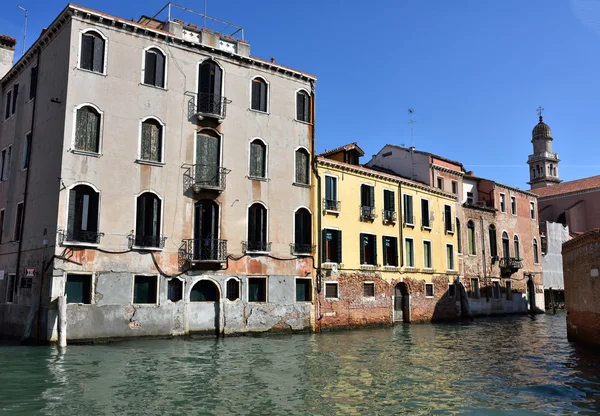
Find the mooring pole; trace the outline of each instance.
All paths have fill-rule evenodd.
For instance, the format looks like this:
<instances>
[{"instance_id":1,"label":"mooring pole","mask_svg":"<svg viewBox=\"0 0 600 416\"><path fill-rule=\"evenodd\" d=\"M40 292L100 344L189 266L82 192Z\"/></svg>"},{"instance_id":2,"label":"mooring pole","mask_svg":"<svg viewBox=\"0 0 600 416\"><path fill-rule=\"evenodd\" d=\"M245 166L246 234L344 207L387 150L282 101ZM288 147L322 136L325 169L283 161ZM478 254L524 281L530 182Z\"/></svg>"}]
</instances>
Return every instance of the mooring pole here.
<instances>
[{"instance_id":1,"label":"mooring pole","mask_svg":"<svg viewBox=\"0 0 600 416\"><path fill-rule=\"evenodd\" d=\"M67 311L66 304L66 298L64 295L58 297L58 342L58 346L63 348L67 346L67 324L66 309Z\"/></svg>"}]
</instances>

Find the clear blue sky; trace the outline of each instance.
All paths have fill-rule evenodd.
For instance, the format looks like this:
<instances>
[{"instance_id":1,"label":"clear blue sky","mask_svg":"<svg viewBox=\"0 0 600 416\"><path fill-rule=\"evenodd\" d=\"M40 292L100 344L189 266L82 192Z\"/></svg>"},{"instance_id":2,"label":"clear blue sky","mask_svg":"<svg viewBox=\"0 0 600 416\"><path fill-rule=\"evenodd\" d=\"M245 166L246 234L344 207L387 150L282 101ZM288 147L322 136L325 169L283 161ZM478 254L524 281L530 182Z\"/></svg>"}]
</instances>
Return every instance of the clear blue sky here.
<instances>
[{"instance_id":1,"label":"clear blue sky","mask_svg":"<svg viewBox=\"0 0 600 416\"><path fill-rule=\"evenodd\" d=\"M460 161L478 175L526 189L528 177L527 156L532 152L531 131L537 122L536 107L545 107L544 119L553 130L554 151L559 153L561 179L568 180L600 174L600 107L600 0L378 0L369 2L350 0L306 0L299 2L276 0L208 0L208 14L244 27L254 55L263 58L275 57L277 62L317 75L317 145L320 152L356 140L366 153L365 162L386 143L411 145L407 108L415 109L415 144L417 148ZM19 39L17 50L20 56L24 13L16 7L19 3L29 9L28 47L67 3L54 0L4 0L1 7L0 32ZM80 5L129 19L156 13L166 1L79 0ZM179 0L179 4L202 11L203 0Z\"/></svg>"}]
</instances>

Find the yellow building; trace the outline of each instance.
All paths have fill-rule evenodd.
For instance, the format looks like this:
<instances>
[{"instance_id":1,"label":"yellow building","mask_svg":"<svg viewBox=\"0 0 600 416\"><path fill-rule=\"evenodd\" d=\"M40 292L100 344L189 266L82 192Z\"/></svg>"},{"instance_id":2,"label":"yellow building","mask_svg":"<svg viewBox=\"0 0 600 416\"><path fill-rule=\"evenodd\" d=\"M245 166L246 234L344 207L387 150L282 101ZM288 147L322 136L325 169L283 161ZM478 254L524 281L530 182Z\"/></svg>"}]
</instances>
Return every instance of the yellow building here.
<instances>
[{"instance_id":1,"label":"yellow building","mask_svg":"<svg viewBox=\"0 0 600 416\"><path fill-rule=\"evenodd\" d=\"M320 270L317 288L317 328L346 327L387 324L397 321L411 322L453 318L458 314L453 283L459 273L457 256L458 244L455 228L455 196L434 188L387 173L360 166L359 159L365 153L354 143L319 155L316 161L317 188L315 206L320 207L315 227L318 238L317 266Z\"/></svg>"}]
</instances>

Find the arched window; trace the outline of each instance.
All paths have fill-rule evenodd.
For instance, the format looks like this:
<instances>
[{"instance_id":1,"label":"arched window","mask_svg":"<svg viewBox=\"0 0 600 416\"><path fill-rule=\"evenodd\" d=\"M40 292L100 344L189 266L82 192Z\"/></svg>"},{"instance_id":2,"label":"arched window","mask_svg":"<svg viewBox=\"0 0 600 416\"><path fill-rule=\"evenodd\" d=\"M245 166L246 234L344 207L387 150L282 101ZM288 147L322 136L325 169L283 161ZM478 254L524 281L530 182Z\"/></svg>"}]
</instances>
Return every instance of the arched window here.
<instances>
[{"instance_id":1,"label":"arched window","mask_svg":"<svg viewBox=\"0 0 600 416\"><path fill-rule=\"evenodd\" d=\"M217 63L209 59L202 62L199 67L198 95L197 100L197 112L204 114L210 114L220 116L224 115L223 112L224 102L222 95L223 71Z\"/></svg>"},{"instance_id":2,"label":"arched window","mask_svg":"<svg viewBox=\"0 0 600 416\"><path fill-rule=\"evenodd\" d=\"M218 302L219 297L218 293L218 289L214 282L207 280L199 280L192 288L190 294L190 302Z\"/></svg>"},{"instance_id":3,"label":"arched window","mask_svg":"<svg viewBox=\"0 0 600 416\"><path fill-rule=\"evenodd\" d=\"M166 63L165 55L157 48L151 48L145 51L144 68L144 84L164 88L165 84L165 61Z\"/></svg>"},{"instance_id":4,"label":"arched window","mask_svg":"<svg viewBox=\"0 0 600 416\"><path fill-rule=\"evenodd\" d=\"M146 192L137 197L136 212L136 223L135 246L140 247L162 248L163 244L161 236L161 201L158 196L150 192Z\"/></svg>"},{"instance_id":5,"label":"arched window","mask_svg":"<svg viewBox=\"0 0 600 416\"><path fill-rule=\"evenodd\" d=\"M99 212L99 195L92 187L85 185L77 185L69 191L68 217L67 226L67 240L70 241L96 244L99 243L98 222Z\"/></svg>"},{"instance_id":6,"label":"arched window","mask_svg":"<svg viewBox=\"0 0 600 416\"><path fill-rule=\"evenodd\" d=\"M493 224L489 226L489 232L490 254L492 257L496 257L498 255L497 250L497 242L496 229L494 225Z\"/></svg>"},{"instance_id":7,"label":"arched window","mask_svg":"<svg viewBox=\"0 0 600 416\"><path fill-rule=\"evenodd\" d=\"M163 127L159 121L153 118L149 118L142 122L141 134L140 159L145 161L162 162L163 160Z\"/></svg>"},{"instance_id":8,"label":"arched window","mask_svg":"<svg viewBox=\"0 0 600 416\"><path fill-rule=\"evenodd\" d=\"M540 166L538 165L536 165L536 177L541 177L541 173Z\"/></svg>"},{"instance_id":9,"label":"arched window","mask_svg":"<svg viewBox=\"0 0 600 416\"><path fill-rule=\"evenodd\" d=\"M456 222L457 238L457 245L458 253L462 253L462 244L461 225L460 221L457 216L456 218Z\"/></svg>"},{"instance_id":10,"label":"arched window","mask_svg":"<svg viewBox=\"0 0 600 416\"><path fill-rule=\"evenodd\" d=\"M549 173L552 177L554 174L554 168L553 164L550 164L549 167Z\"/></svg>"},{"instance_id":11,"label":"arched window","mask_svg":"<svg viewBox=\"0 0 600 416\"><path fill-rule=\"evenodd\" d=\"M469 220L467 224L468 236L468 254L472 255L476 255L475 226L473 222L474 221Z\"/></svg>"},{"instance_id":12,"label":"arched window","mask_svg":"<svg viewBox=\"0 0 600 416\"><path fill-rule=\"evenodd\" d=\"M207 199L203 199L196 202L194 206L194 224L193 259L199 261L213 261L217 260L221 261L225 260L226 254L226 240L219 240L219 205L213 200Z\"/></svg>"},{"instance_id":13,"label":"arched window","mask_svg":"<svg viewBox=\"0 0 600 416\"><path fill-rule=\"evenodd\" d=\"M80 68L91 71L103 74L104 73L105 49L105 40L100 34L94 31L87 31L81 35L81 46L79 62Z\"/></svg>"},{"instance_id":14,"label":"arched window","mask_svg":"<svg viewBox=\"0 0 600 416\"><path fill-rule=\"evenodd\" d=\"M516 258L520 258L519 241L517 234L516 236L515 234L513 239L514 241L514 257Z\"/></svg>"},{"instance_id":15,"label":"arched window","mask_svg":"<svg viewBox=\"0 0 600 416\"><path fill-rule=\"evenodd\" d=\"M298 121L310 122L310 97L308 93L303 90L299 90L296 95L296 108L297 114L296 116Z\"/></svg>"},{"instance_id":16,"label":"arched window","mask_svg":"<svg viewBox=\"0 0 600 416\"><path fill-rule=\"evenodd\" d=\"M502 245L503 253L502 253L504 258L509 258L510 256L510 241L507 232L503 232L502 235Z\"/></svg>"},{"instance_id":17,"label":"arched window","mask_svg":"<svg viewBox=\"0 0 600 416\"><path fill-rule=\"evenodd\" d=\"M294 237L293 254L310 254L312 251L312 224L310 212L305 208L300 208L295 212Z\"/></svg>"},{"instance_id":18,"label":"arched window","mask_svg":"<svg viewBox=\"0 0 600 416\"><path fill-rule=\"evenodd\" d=\"M246 248L246 252L270 252L270 244L267 240L267 209L260 203L253 203L248 210L248 224Z\"/></svg>"},{"instance_id":19,"label":"arched window","mask_svg":"<svg viewBox=\"0 0 600 416\"><path fill-rule=\"evenodd\" d=\"M308 151L303 148L301 148L295 151L295 182L299 184L309 184L309 159L310 159Z\"/></svg>"},{"instance_id":20,"label":"arched window","mask_svg":"<svg viewBox=\"0 0 600 416\"><path fill-rule=\"evenodd\" d=\"M258 139L254 139L250 144L249 178L266 179L266 165L267 151L266 144L262 140Z\"/></svg>"},{"instance_id":21,"label":"arched window","mask_svg":"<svg viewBox=\"0 0 600 416\"><path fill-rule=\"evenodd\" d=\"M91 106L83 106L76 111L75 143L74 146L75 150L93 153L99 153L100 136L101 116L97 110Z\"/></svg>"},{"instance_id":22,"label":"arched window","mask_svg":"<svg viewBox=\"0 0 600 416\"><path fill-rule=\"evenodd\" d=\"M534 237L533 242L533 249L534 263L537 264L539 263L538 243Z\"/></svg>"},{"instance_id":23,"label":"arched window","mask_svg":"<svg viewBox=\"0 0 600 416\"><path fill-rule=\"evenodd\" d=\"M267 112L268 92L268 86L265 80L259 77L252 79L252 90L251 109L256 111Z\"/></svg>"}]
</instances>

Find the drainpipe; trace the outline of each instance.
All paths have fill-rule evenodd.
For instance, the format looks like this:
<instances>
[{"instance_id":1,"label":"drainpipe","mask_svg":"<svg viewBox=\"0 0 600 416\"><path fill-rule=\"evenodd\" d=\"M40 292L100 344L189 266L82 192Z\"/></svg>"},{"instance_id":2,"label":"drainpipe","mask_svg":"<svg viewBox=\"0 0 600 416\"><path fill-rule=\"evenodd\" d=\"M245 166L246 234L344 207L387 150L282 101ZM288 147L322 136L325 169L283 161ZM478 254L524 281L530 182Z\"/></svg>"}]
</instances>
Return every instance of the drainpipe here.
<instances>
[{"instance_id":1,"label":"drainpipe","mask_svg":"<svg viewBox=\"0 0 600 416\"><path fill-rule=\"evenodd\" d=\"M399 220L399 239L400 239L399 243L400 263L401 268L404 266L403 249L403 213L404 215L403 206L402 185L399 181L398 186L399 203L398 204L399 208L399 212L398 216Z\"/></svg>"},{"instance_id":2,"label":"drainpipe","mask_svg":"<svg viewBox=\"0 0 600 416\"><path fill-rule=\"evenodd\" d=\"M322 270L321 246L324 242L320 241L322 233L322 214L321 193L322 189L321 178L318 172L318 164L316 154L316 136L315 132L316 120L316 104L315 81L311 79L311 94L312 98L311 115L312 125L310 131L310 136L313 159L313 169L316 179L317 193L316 210L317 226L316 241L322 243L316 245L317 249L313 258L317 258L316 271L316 290L317 294L316 327L316 331L320 333L321 306L320 297L322 290L322 278L321 274Z\"/></svg>"},{"instance_id":3,"label":"drainpipe","mask_svg":"<svg viewBox=\"0 0 600 416\"><path fill-rule=\"evenodd\" d=\"M482 254L483 276L484 284L486 287L485 291L486 295L486 301L489 302L489 291L487 285L487 281L486 260L485 242L484 231L483 222L483 218L484 217L480 216L481 239L482 247Z\"/></svg>"}]
</instances>

